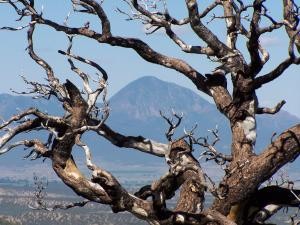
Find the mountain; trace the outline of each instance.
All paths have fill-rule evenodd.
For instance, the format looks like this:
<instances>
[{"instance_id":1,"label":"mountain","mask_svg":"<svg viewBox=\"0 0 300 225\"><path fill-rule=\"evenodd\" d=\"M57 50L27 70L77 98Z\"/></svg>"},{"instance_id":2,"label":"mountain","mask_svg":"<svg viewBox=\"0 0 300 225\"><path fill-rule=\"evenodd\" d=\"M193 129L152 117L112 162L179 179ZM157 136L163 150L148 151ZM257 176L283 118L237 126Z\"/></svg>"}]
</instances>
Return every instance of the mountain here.
<instances>
[{"instance_id":1,"label":"mountain","mask_svg":"<svg viewBox=\"0 0 300 225\"><path fill-rule=\"evenodd\" d=\"M197 123L199 126L199 131L206 131L213 128L224 120L223 116L216 111L215 106L209 103L201 97L189 89L180 86L173 83L162 81L154 77L147 76L134 81L121 90L111 98L110 103L111 113L109 122L113 127L117 127L126 132L142 133L144 135L148 135L152 138L158 139L162 141L166 141L164 133L168 130L168 125L164 119L159 115L161 110L166 117L171 117L173 110L179 114L183 113L183 118L182 127L177 129L178 134L183 135L183 127L190 129Z\"/></svg>"},{"instance_id":2,"label":"mountain","mask_svg":"<svg viewBox=\"0 0 300 225\"><path fill-rule=\"evenodd\" d=\"M178 113L183 113L184 117L181 127L178 128L175 135L179 136L183 135L183 129L190 130L197 122L198 126L196 133L198 137L209 135L208 129L213 129L218 125L219 132L221 140L218 144L218 148L224 152L228 152L230 148L230 142L231 138L229 125L224 116L218 112L214 104L209 103L193 91L170 82L162 81L154 77L147 76L134 81L115 94L110 100L111 113L107 123L113 129L126 135L142 135L166 143L165 133L168 129L168 125L164 119L160 116L159 111L162 110L165 115L170 116L173 108ZM84 137L93 152L95 162L107 165L113 169L118 165L152 165L156 163L161 163L163 159L141 153L135 150L119 149L100 137L93 134L89 134ZM297 123L299 123L300 119L283 110L277 114L272 116L268 115L258 116L258 138L256 147L257 151L261 151L264 147L270 143L271 137L274 132L280 133L287 128ZM18 96L13 96L6 94L0 94L0 115L6 119L11 115L15 114L17 108L24 109L33 106L37 106L48 112L58 115L63 113L60 107L54 100L48 101L43 100L33 101L30 97ZM25 153L18 151L17 150L0 157L0 165L17 164L24 164L24 160L20 160ZM82 151L76 150L78 158L84 159ZM195 154L199 156L199 150ZM45 134L40 134L34 134L40 136Z\"/></svg>"},{"instance_id":3,"label":"mountain","mask_svg":"<svg viewBox=\"0 0 300 225\"><path fill-rule=\"evenodd\" d=\"M212 129L218 126L221 141L220 145L224 151L229 150L231 138L230 127L226 118L217 110L215 105L210 103L194 92L189 89L180 86L170 82L162 81L154 77L147 76L134 81L125 87L112 97L110 101L111 113L109 122L112 126L127 132L148 135L153 138L161 140L165 140L164 133L167 129L168 125L162 118L159 113L161 109L165 115L170 115L172 109L179 113L183 112L184 117L181 128L177 129L178 136L183 135L183 128L190 129L197 123L198 127L197 129L199 137L209 135L208 129ZM293 125L300 122L300 119L283 110L275 115L257 115L257 121L258 137L256 149L260 150L269 143L274 132L279 133Z\"/></svg>"},{"instance_id":4,"label":"mountain","mask_svg":"<svg viewBox=\"0 0 300 225\"><path fill-rule=\"evenodd\" d=\"M214 106L210 104L198 95L190 90L170 82L165 82L153 77L147 76L134 81L126 86L110 99L114 114L115 113L124 114L131 117L136 120L144 121L152 117L160 117L159 110L168 111L172 108L185 114L192 113L206 114L206 113L214 111Z\"/></svg>"}]
</instances>

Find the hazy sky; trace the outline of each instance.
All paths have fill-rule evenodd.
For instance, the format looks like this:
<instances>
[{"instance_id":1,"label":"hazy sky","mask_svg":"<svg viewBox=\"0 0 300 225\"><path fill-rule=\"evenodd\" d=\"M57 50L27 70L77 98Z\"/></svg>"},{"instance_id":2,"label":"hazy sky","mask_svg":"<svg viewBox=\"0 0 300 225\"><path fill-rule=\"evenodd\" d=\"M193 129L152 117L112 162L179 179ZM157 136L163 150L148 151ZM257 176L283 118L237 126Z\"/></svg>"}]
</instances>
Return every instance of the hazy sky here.
<instances>
[{"instance_id":1,"label":"hazy sky","mask_svg":"<svg viewBox=\"0 0 300 225\"><path fill-rule=\"evenodd\" d=\"M132 50L113 47L103 44L99 44L94 41L78 37L74 41L73 52L87 58L95 60L106 69L109 75L109 91L111 96L131 81L143 76L156 76L161 79L174 82L197 91L191 82L182 75L176 72L157 65L147 63L143 60ZM29 80L44 81L45 76L44 71L31 60L25 50L27 45L26 30L16 32L0 31L0 46L1 72L0 93L11 93L10 88L22 92L24 88L22 81L18 75L25 75ZM122 0L105 0L104 6L112 24L112 34L118 35L141 38L156 50L168 55L184 59L203 74L211 72L215 65L204 56L199 55L185 54L160 31L153 35L145 35L145 27L139 22L125 21L126 17L115 12L116 7L129 11ZM284 98L288 102L283 108L300 118L300 66L292 66L276 81L266 85L257 92L259 99L260 105L272 107ZM35 36L35 51L52 65L56 74L61 80L70 79L80 81L70 69L66 58L57 53L58 49L66 50L68 44L66 36L44 26L38 26ZM288 41L285 34L282 30L273 34L265 34L261 40L271 54L271 60L265 67L262 74L271 70L280 62L287 57L287 45ZM65 17L72 8L69 1L55 0L36 0L37 9L44 8L44 17L63 23ZM15 26L26 25L26 20L19 24L14 21L17 17L14 10L0 3L0 26ZM100 27L97 18L87 15L81 16L76 13L72 13L69 20L70 25L82 25L89 20L93 29L100 31ZM175 28L179 35L189 43L196 45L201 43L188 26L180 28ZM183 0L170 1L170 12L179 17L184 17L187 13ZM215 31L221 40L225 40L225 31L223 25L217 21L212 21L208 26ZM269 7L270 12L277 15L281 13L281 2L269 1L273 3ZM246 48L242 39L238 44L242 51ZM83 65L77 64L81 66L92 74L96 73ZM209 21L209 18L204 21Z\"/></svg>"}]
</instances>

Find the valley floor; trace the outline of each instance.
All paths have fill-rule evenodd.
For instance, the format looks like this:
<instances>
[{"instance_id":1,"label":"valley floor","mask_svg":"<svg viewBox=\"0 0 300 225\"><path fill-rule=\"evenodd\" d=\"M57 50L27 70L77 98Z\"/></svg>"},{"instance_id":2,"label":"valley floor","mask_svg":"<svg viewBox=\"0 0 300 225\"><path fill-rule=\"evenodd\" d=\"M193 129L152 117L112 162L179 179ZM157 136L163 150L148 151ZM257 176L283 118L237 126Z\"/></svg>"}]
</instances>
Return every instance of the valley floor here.
<instances>
[{"instance_id":1,"label":"valley floor","mask_svg":"<svg viewBox=\"0 0 300 225\"><path fill-rule=\"evenodd\" d=\"M93 203L88 203L84 208L74 208L67 210L58 210L51 212L40 210L31 210L28 205L32 205L35 199L33 195L34 189L32 185L26 181L4 181L0 179L0 225L84 225L124 225L146 225L146 223L137 219L129 213L122 213L114 214L109 207ZM77 202L82 200L65 187L62 183L55 181L48 184L46 199L47 206L51 207L57 204ZM287 224L291 224L290 218L282 212L274 218L270 222L282 225ZM127 188L133 192L136 191L138 185L132 184ZM296 211L290 209L288 213L290 215L295 215ZM210 196L206 196L206 202L208 205L211 201ZM175 204L174 200L168 203L170 207Z\"/></svg>"}]
</instances>

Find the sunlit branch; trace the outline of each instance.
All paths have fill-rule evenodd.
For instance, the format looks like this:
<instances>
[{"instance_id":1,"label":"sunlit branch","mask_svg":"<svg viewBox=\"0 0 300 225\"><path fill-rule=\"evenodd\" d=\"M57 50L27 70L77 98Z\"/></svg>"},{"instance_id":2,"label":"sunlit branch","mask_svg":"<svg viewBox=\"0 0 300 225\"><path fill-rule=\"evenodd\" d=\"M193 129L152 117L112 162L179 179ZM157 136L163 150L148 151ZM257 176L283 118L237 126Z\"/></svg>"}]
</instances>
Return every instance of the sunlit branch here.
<instances>
[{"instance_id":1,"label":"sunlit branch","mask_svg":"<svg viewBox=\"0 0 300 225\"><path fill-rule=\"evenodd\" d=\"M76 144L84 150L86 157L86 164L89 169L93 171L97 169L97 166L93 163L92 162L92 158L90 149L86 144L81 141L81 135L77 135L76 140Z\"/></svg>"},{"instance_id":2,"label":"sunlit branch","mask_svg":"<svg viewBox=\"0 0 300 225\"><path fill-rule=\"evenodd\" d=\"M166 33L174 42L175 43L182 49L182 51L189 53L203 54L208 55L214 55L214 51L210 48L208 47L194 46L186 44L183 40L178 37L172 30L170 26L169 28L164 28L166 29Z\"/></svg>"},{"instance_id":3,"label":"sunlit branch","mask_svg":"<svg viewBox=\"0 0 300 225\"><path fill-rule=\"evenodd\" d=\"M59 82L58 78L56 78L52 69L49 64L38 56L36 54L34 51L33 44L33 40L32 40L35 27L35 23L33 24L31 24L29 29L28 30L27 38L28 40L28 48L29 54L34 61L43 68L46 72L49 83L53 90L54 91L58 93L58 95L62 97L63 98L67 97L67 94L62 86ZM34 18L33 16L33 20L34 22Z\"/></svg>"},{"instance_id":4,"label":"sunlit branch","mask_svg":"<svg viewBox=\"0 0 300 225\"><path fill-rule=\"evenodd\" d=\"M9 120L5 122L0 125L0 129L4 128L5 127L14 122L18 121L23 118L30 115L33 115L37 117L42 119L48 123L54 123L62 125L65 125L65 123L61 117L51 116L41 112L38 109L34 108L30 108L10 118Z\"/></svg>"},{"instance_id":5,"label":"sunlit branch","mask_svg":"<svg viewBox=\"0 0 300 225\"><path fill-rule=\"evenodd\" d=\"M126 136L121 134L114 131L104 123L99 129L97 133L105 138L113 144L119 147L131 148L139 150L139 151L154 155L160 157L164 157L166 153L168 150L168 145L166 144L160 143L150 139L142 137L143 136ZM92 123L97 125L99 121L93 121Z\"/></svg>"},{"instance_id":6,"label":"sunlit branch","mask_svg":"<svg viewBox=\"0 0 300 225\"><path fill-rule=\"evenodd\" d=\"M9 128L6 133L2 136L0 138L0 149L2 149L6 143L16 136L18 134L23 132L30 131L40 126L41 120L38 118L35 119L26 121L22 123L23 124L17 126L13 128Z\"/></svg>"},{"instance_id":7,"label":"sunlit branch","mask_svg":"<svg viewBox=\"0 0 300 225\"><path fill-rule=\"evenodd\" d=\"M238 18L234 15L233 3L230 1L223 1L222 3L224 10L224 18L226 23L227 29L227 46L231 49L235 50L236 48L237 34L238 26L236 26Z\"/></svg>"},{"instance_id":8,"label":"sunlit branch","mask_svg":"<svg viewBox=\"0 0 300 225\"><path fill-rule=\"evenodd\" d=\"M83 81L83 85L86 92L88 96L87 98L88 108L87 113L89 113L95 105L99 95L103 92L104 114L102 121L102 123L108 118L109 112L108 104L106 100L107 90L107 83L108 76L105 70L100 66L96 63L92 61L79 56L77 56L71 53L72 43L72 41L73 37L69 37L69 42L70 40L69 46L67 52L66 52L59 50L58 52L69 57L68 61L71 67L72 71L73 71L79 75ZM75 66L71 58L73 58L79 61L87 64L90 65L95 68L102 74L102 78L97 81L98 85L97 89L93 91L90 85L89 76L85 73ZM100 128L101 124L97 126ZM98 129L97 127L94 129Z\"/></svg>"},{"instance_id":9,"label":"sunlit branch","mask_svg":"<svg viewBox=\"0 0 300 225\"><path fill-rule=\"evenodd\" d=\"M41 157L51 157L51 152L41 141L37 140L21 140L23 141L18 141L14 143L10 144L7 145L7 147L0 149L0 155L8 152L14 148L18 147L19 146L24 146L28 148L32 148L32 149L28 154L24 156L24 158L28 158L31 157L31 160L34 160Z\"/></svg>"},{"instance_id":10,"label":"sunlit branch","mask_svg":"<svg viewBox=\"0 0 300 225\"><path fill-rule=\"evenodd\" d=\"M106 81L108 78L108 76L106 72L100 65L95 62L91 60L86 59L82 57L75 55L70 52L72 44L72 39L70 39L71 41L70 40L70 45L67 52L66 52L59 50L58 52L61 54L69 56L71 58L73 58L77 60L87 64L90 65L95 68L103 75L103 79Z\"/></svg>"},{"instance_id":11,"label":"sunlit branch","mask_svg":"<svg viewBox=\"0 0 300 225\"><path fill-rule=\"evenodd\" d=\"M96 14L96 11L91 7L87 4L81 1L76 0L72 0L73 11L76 12L85 13L92 14ZM77 9L76 6L82 7L82 9Z\"/></svg>"}]
</instances>

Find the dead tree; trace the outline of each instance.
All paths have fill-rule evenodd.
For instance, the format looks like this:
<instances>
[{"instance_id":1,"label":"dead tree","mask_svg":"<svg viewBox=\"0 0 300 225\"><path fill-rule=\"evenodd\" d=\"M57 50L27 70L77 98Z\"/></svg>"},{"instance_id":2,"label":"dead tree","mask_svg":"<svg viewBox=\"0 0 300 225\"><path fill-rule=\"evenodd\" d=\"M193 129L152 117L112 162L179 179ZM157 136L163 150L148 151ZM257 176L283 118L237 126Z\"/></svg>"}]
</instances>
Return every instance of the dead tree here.
<instances>
[{"instance_id":1,"label":"dead tree","mask_svg":"<svg viewBox=\"0 0 300 225\"><path fill-rule=\"evenodd\" d=\"M60 102L66 113L61 117L48 115L33 107L12 117L9 121L3 123L0 127L5 133L0 139L1 155L18 146L22 145L32 149L29 156L49 158L58 177L75 192L89 201L110 205L114 212L128 211L137 217L154 225L161 224L262 224L282 206L299 206L299 191L277 186L261 188L261 184L273 176L281 167L297 158L300 152L300 124L295 125L282 133L263 150L255 149L256 133L256 114L276 114L285 102L281 102L273 108L261 108L255 92L268 83L283 75L288 67L300 64L300 58L296 55L300 53L299 16L299 7L294 0L282 0L282 19L278 19L271 15L265 5L268 0L217 0L202 2L194 0L185 0L187 17L179 19L172 16L168 10L168 4L162 0L123 0L130 10L118 8L119 13L125 15L128 20L140 20L149 27L149 34L162 30L183 52L206 57L216 64L215 70L209 74L195 69L186 61L159 53L140 39L115 36L111 31L111 25L101 1L91 0L70 0L77 15L85 13L97 16L101 29L100 33L92 29L89 23L82 26L71 27L64 23L59 23L45 18L42 12L35 8L34 0L4 0L0 2L13 8L21 22L30 17L30 22L19 27L3 27L2 29L14 31L27 28L28 51L31 58L44 69L47 77L47 84L42 84L25 80L32 88L32 92L46 98L53 96ZM164 144L139 136L127 136L111 129L105 122L109 114L108 106L105 98L108 76L104 69L95 62L83 58L72 53L72 41L74 37L83 37L113 46L132 49L145 60L177 71L192 81L199 91L205 93L213 99L218 110L227 118L231 128L232 136L231 152L226 155L218 151L207 139L194 137L193 131L187 131L181 139L173 140L173 133L180 122L181 116L174 114L179 121L175 124L165 116L170 128L166 134L169 143ZM93 163L88 145L81 141L81 136L86 132L93 132L106 139L118 147L131 148L160 157L165 157L170 169L168 173L133 195L125 190L114 176L103 168ZM66 51L58 51L67 58L71 68L83 80L84 94L70 81L60 82L49 64L35 52L33 42L35 26L47 26L64 33L69 37L70 45ZM260 42L262 35L281 29L289 38L286 59L265 74L261 72L269 59L269 53ZM200 145L206 149L204 156L226 166L225 176L217 186L213 185L203 171L199 163L193 156L192 150L194 145ZM92 179L85 177L78 169L72 155L72 150L76 144L86 152L86 165L91 170ZM33 130L45 130L49 132L48 143L35 139L10 142L18 134ZM190 26L203 45L192 46L185 42L182 35L176 33L175 26ZM100 74L96 89L92 90L90 77L75 65L74 60L88 64L98 70ZM214 20L223 20L227 30L224 43L203 20L211 16L210 22ZM172 198L175 191L180 188L180 195L175 209L168 209L165 204L166 200ZM211 192L216 199L209 208L204 208L204 192ZM95 106L98 96L103 96L103 108L99 109ZM242 52L237 45L239 40L249 52ZM233 93L229 93L226 82L232 82Z\"/></svg>"}]
</instances>

